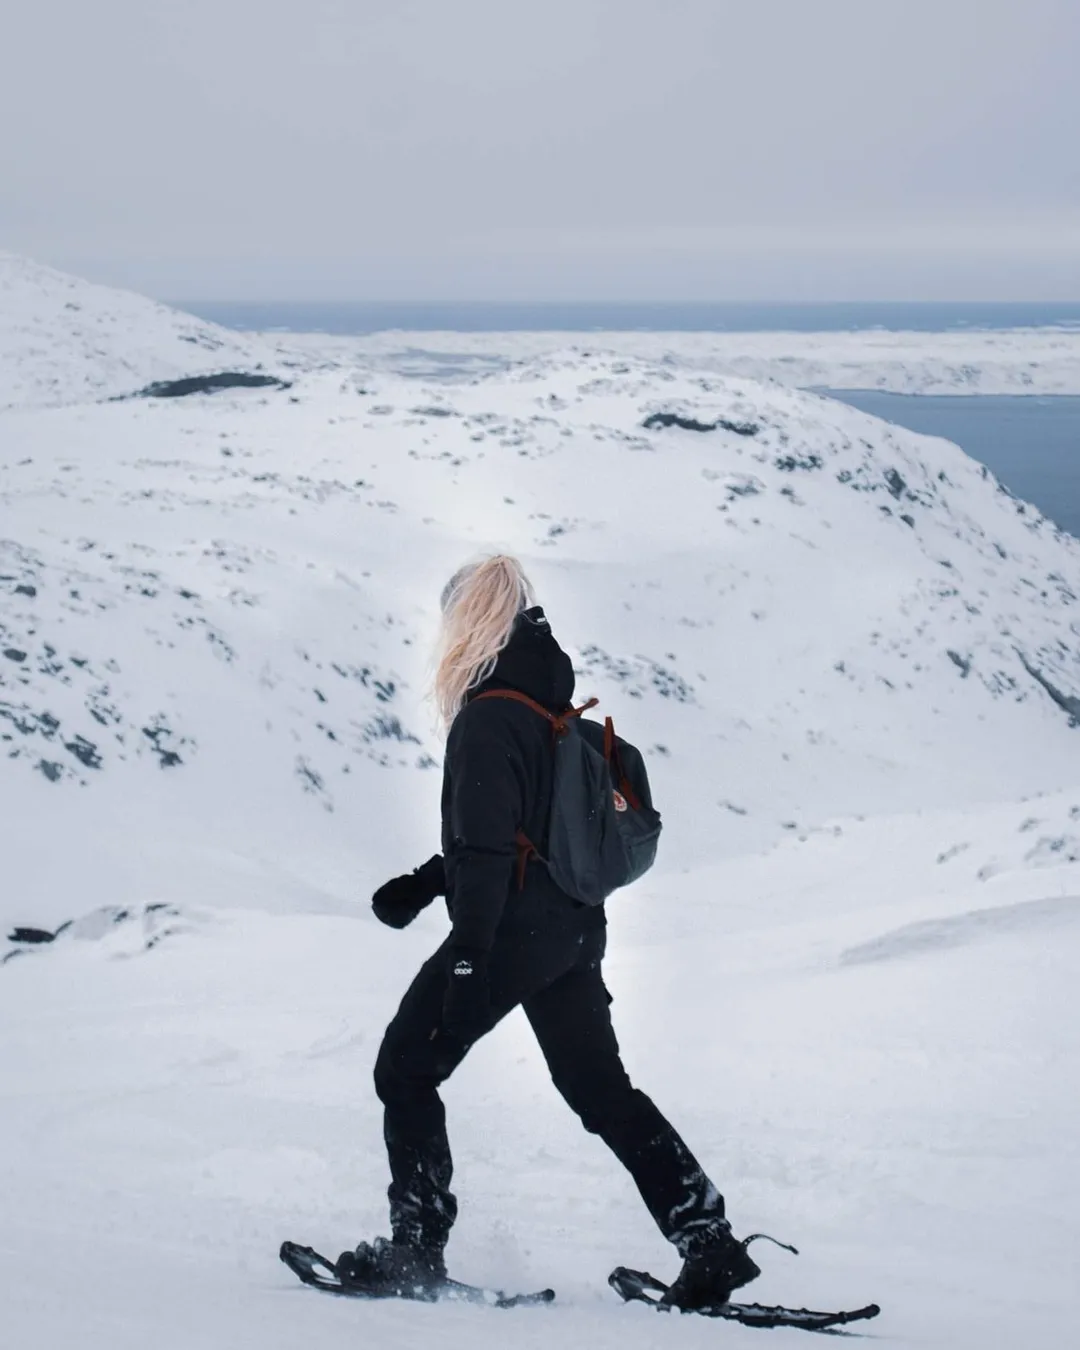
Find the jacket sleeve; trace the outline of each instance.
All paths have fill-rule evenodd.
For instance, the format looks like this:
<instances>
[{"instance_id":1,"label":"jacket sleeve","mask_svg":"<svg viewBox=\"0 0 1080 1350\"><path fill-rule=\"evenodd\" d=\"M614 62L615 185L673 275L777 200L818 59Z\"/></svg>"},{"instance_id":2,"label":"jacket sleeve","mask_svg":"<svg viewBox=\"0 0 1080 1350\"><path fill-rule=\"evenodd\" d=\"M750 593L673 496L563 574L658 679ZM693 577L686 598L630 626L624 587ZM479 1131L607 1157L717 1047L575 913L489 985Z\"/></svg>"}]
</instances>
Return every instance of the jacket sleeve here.
<instances>
[{"instance_id":1,"label":"jacket sleeve","mask_svg":"<svg viewBox=\"0 0 1080 1350\"><path fill-rule=\"evenodd\" d=\"M524 773L521 755L504 728L463 712L461 727L450 760L450 831L453 851L447 861L448 892L452 906L452 944L489 951L507 900L516 858L516 834L522 818Z\"/></svg>"}]
</instances>

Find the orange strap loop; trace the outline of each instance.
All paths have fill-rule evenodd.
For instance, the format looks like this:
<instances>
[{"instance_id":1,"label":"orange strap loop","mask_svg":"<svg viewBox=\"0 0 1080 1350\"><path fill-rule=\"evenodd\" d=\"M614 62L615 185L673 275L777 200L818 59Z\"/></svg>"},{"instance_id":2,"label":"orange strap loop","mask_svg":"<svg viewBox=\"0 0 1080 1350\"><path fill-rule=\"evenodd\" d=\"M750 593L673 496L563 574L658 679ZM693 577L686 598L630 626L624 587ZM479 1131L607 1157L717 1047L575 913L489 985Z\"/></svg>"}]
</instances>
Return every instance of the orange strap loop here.
<instances>
[{"instance_id":1,"label":"orange strap loop","mask_svg":"<svg viewBox=\"0 0 1080 1350\"><path fill-rule=\"evenodd\" d=\"M605 718L604 741L604 755L609 767L613 781L617 783L619 791L634 811L641 810L641 803L634 791L624 770L617 746L612 717Z\"/></svg>"},{"instance_id":2,"label":"orange strap loop","mask_svg":"<svg viewBox=\"0 0 1080 1350\"><path fill-rule=\"evenodd\" d=\"M517 872L518 890L521 891L524 887L526 869L529 859L534 857L540 860L541 856L533 843L519 827L515 837L517 848Z\"/></svg>"}]
</instances>

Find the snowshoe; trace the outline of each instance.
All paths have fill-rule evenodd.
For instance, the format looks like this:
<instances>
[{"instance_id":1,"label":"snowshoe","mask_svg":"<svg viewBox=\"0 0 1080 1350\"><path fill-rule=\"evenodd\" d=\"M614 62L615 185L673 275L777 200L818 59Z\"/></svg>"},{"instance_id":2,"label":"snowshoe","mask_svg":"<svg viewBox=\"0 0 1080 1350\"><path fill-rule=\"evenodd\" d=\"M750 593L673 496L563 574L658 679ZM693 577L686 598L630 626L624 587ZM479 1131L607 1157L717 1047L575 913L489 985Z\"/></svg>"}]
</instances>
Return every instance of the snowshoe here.
<instances>
[{"instance_id":1,"label":"snowshoe","mask_svg":"<svg viewBox=\"0 0 1080 1350\"><path fill-rule=\"evenodd\" d=\"M786 1326L813 1331L823 1331L857 1321L870 1319L879 1315L881 1309L874 1303L855 1310L828 1312L725 1301L697 1306L691 1309L679 1309L668 1297L672 1288L648 1273L619 1267L609 1276L609 1284L624 1301L642 1302L658 1311L670 1312L674 1309L688 1313L735 1321L748 1326L767 1328Z\"/></svg>"},{"instance_id":2,"label":"snowshoe","mask_svg":"<svg viewBox=\"0 0 1080 1350\"><path fill-rule=\"evenodd\" d=\"M399 1298L431 1302L455 1301L505 1308L551 1303L555 1297L554 1290L547 1289L533 1293L510 1294L464 1283L448 1278L440 1256L436 1265L430 1254L390 1249L402 1246L385 1239L377 1239L373 1244L361 1243L355 1251L343 1253L337 1262L332 1262L312 1248L288 1241L283 1243L279 1254L282 1261L304 1284L336 1295L361 1299L382 1299Z\"/></svg>"}]
</instances>

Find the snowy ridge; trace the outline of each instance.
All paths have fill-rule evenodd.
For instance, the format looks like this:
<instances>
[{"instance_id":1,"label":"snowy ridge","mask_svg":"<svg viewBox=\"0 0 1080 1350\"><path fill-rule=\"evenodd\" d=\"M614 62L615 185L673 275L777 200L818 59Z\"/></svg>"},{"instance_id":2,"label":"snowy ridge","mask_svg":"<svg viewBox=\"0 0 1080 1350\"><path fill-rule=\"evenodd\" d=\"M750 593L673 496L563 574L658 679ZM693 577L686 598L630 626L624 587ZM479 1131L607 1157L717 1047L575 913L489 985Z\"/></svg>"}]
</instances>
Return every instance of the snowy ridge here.
<instances>
[{"instance_id":1,"label":"snowy ridge","mask_svg":"<svg viewBox=\"0 0 1080 1350\"><path fill-rule=\"evenodd\" d=\"M449 1350L538 1350L556 1338L602 1350L653 1350L656 1316L616 1304L603 1282L616 1264L675 1271L627 1176L563 1106L520 1014L474 1048L446 1093L462 1211L449 1253L453 1273L489 1285L558 1288L550 1311L346 1305L302 1291L275 1259L283 1237L335 1252L385 1229L381 1110L368 1085L379 1038L411 975L447 931L437 904L401 934L378 926L365 903L375 885L422 862L437 847L440 743L422 695L441 582L467 554L497 545L520 553L588 694L645 753L666 829L658 868L611 902L607 979L630 1073L671 1117L724 1191L737 1232L774 1231L804 1255L770 1254L753 1299L819 1307L882 1303L881 1333L897 1346L959 1350L1070 1343L1080 1192L1077 987L1080 926L1080 547L950 443L905 432L834 401L678 359L512 341L496 359L381 356L313 337L286 367L292 386L158 400L98 401L187 368L184 317L105 291L101 340L65 304L74 283L39 272L34 313L51 316L47 349L27 337L0 357L0 385L19 406L0 411L0 807L5 826L3 919L24 932L0 943L0 1182L14 1235L5 1259L5 1330L12 1345L157 1350L444 1345ZM685 1318L662 1328L687 1348L760 1346L760 1332ZM230 337L226 365L250 369L262 340ZM56 1298L55 1250L78 1251Z\"/></svg>"},{"instance_id":2,"label":"snowy ridge","mask_svg":"<svg viewBox=\"0 0 1080 1350\"><path fill-rule=\"evenodd\" d=\"M915 435L814 395L609 356L562 352L450 385L338 370L301 376L293 388L8 415L7 501L12 512L0 570L0 731L15 795L30 776L63 796L69 785L151 793L180 793L196 838L251 829L254 845L269 815L286 820L301 852L365 855L413 818L413 792L433 801L440 748L421 697L436 578L479 545L498 542L524 555L577 666L582 697L595 693L657 760L661 795L673 801L673 855L694 860L759 846L830 815L1001 796L1072 782L1080 701L1080 546L949 443ZM385 790L384 774L408 776Z\"/></svg>"},{"instance_id":3,"label":"snowy ridge","mask_svg":"<svg viewBox=\"0 0 1080 1350\"><path fill-rule=\"evenodd\" d=\"M89 283L0 250L0 408L58 406L132 393L154 381L229 369L251 370L281 366L283 357L278 344L256 337L243 336L170 309L137 295Z\"/></svg>"},{"instance_id":4,"label":"snowy ridge","mask_svg":"<svg viewBox=\"0 0 1080 1350\"><path fill-rule=\"evenodd\" d=\"M397 370L434 370L454 357L461 364L505 366L513 361L544 356L569 349L584 354L605 353L805 388L872 389L907 394L1080 395L1080 330L1047 328L932 333L879 331L803 333L636 333L600 332L585 339L580 333L380 333L369 337L337 338L315 335L297 340L301 345Z\"/></svg>"}]
</instances>

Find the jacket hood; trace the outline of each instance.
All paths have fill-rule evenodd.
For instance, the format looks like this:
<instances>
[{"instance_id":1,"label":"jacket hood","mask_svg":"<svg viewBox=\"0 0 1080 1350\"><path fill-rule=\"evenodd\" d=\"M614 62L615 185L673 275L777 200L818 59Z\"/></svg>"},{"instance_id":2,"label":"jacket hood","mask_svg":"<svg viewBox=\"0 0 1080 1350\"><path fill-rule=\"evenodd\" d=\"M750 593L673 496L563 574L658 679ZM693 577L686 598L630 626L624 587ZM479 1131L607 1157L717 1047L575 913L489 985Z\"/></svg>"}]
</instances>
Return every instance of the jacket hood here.
<instances>
[{"instance_id":1,"label":"jacket hood","mask_svg":"<svg viewBox=\"0 0 1080 1350\"><path fill-rule=\"evenodd\" d=\"M491 675L467 695L470 700L489 689L508 688L523 692L552 711L561 712L572 702L575 679L571 660L556 641L541 606L535 606L519 613L506 647L500 652Z\"/></svg>"}]
</instances>

